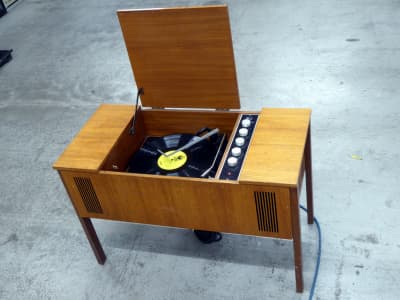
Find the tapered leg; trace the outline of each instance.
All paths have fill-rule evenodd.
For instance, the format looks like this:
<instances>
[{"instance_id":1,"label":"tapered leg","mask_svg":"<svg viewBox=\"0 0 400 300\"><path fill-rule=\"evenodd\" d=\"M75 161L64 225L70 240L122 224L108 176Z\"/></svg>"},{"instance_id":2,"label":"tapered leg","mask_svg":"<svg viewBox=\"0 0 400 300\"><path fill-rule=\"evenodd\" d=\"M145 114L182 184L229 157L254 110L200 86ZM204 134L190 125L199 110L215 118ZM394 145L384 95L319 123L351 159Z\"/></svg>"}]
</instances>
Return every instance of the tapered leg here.
<instances>
[{"instance_id":1,"label":"tapered leg","mask_svg":"<svg viewBox=\"0 0 400 300\"><path fill-rule=\"evenodd\" d=\"M298 192L297 188L291 188L290 191L291 214L292 228L293 240L294 258L295 270L296 288L296 292L300 293L303 292L303 284L302 261L301 238L300 220L299 215L299 205Z\"/></svg>"},{"instance_id":2,"label":"tapered leg","mask_svg":"<svg viewBox=\"0 0 400 300\"><path fill-rule=\"evenodd\" d=\"M91 218L82 218L78 217L86 234L87 238L99 264L103 265L106 261L106 257L102 247L98 238L96 232L90 219Z\"/></svg>"},{"instance_id":3,"label":"tapered leg","mask_svg":"<svg viewBox=\"0 0 400 300\"><path fill-rule=\"evenodd\" d=\"M314 220L313 196L312 175L312 162L311 141L311 124L309 125L306 143L305 148L305 166L306 180L307 202L307 210L308 224L313 224Z\"/></svg>"}]
</instances>

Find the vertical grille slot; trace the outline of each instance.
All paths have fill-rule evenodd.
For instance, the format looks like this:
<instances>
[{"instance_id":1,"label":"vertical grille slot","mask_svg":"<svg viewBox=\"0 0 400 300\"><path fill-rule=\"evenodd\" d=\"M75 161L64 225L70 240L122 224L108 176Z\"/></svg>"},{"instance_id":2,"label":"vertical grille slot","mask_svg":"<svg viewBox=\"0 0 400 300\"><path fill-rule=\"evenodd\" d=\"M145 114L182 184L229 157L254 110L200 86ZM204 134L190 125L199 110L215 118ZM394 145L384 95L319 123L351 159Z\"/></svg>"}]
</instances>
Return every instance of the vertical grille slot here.
<instances>
[{"instance_id":1,"label":"vertical grille slot","mask_svg":"<svg viewBox=\"0 0 400 300\"><path fill-rule=\"evenodd\" d=\"M254 192L254 196L257 218L259 231L270 232L279 232L278 221L277 209L276 202L276 194L273 192Z\"/></svg>"},{"instance_id":2,"label":"vertical grille slot","mask_svg":"<svg viewBox=\"0 0 400 300\"><path fill-rule=\"evenodd\" d=\"M88 212L93 213L103 213L103 211L91 181L89 178L79 177L73 177L74 180L79 192L83 202Z\"/></svg>"}]
</instances>

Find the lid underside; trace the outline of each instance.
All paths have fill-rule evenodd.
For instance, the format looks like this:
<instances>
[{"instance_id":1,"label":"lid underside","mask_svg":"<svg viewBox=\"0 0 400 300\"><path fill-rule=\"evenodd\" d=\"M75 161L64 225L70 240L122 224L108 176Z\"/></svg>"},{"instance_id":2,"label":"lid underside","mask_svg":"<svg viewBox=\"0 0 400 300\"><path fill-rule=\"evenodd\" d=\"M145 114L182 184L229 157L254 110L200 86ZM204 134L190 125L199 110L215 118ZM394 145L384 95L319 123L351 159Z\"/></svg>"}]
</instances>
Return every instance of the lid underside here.
<instances>
[{"instance_id":1,"label":"lid underside","mask_svg":"<svg viewBox=\"0 0 400 300\"><path fill-rule=\"evenodd\" d=\"M144 88L140 99L143 105L149 107L172 107L215 108L224 109L240 107L228 11L227 6L208 6L204 7L173 8L141 10L127 10L117 11L132 68L138 88Z\"/></svg>"}]
</instances>

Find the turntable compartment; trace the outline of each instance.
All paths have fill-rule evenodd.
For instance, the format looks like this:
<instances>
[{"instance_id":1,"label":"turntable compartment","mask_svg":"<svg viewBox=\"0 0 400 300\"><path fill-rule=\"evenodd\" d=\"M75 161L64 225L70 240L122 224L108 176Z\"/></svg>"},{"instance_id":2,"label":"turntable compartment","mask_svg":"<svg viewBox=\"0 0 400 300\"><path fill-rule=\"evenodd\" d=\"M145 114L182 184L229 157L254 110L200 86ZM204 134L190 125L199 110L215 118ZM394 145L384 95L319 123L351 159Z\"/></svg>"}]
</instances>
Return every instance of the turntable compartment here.
<instances>
[{"instance_id":1,"label":"turntable compartment","mask_svg":"<svg viewBox=\"0 0 400 300\"><path fill-rule=\"evenodd\" d=\"M129 134L129 130L132 125L132 119L126 120L126 126L107 156L101 168L102 170L122 172L126 170L129 159L140 147L147 136L161 136L180 133L196 133L199 129L207 127L210 128L217 128L229 138L239 115L239 112L217 111L204 111L182 110L173 109L169 110L161 109L142 109L137 112L136 126L137 130L134 136Z\"/></svg>"}]
</instances>

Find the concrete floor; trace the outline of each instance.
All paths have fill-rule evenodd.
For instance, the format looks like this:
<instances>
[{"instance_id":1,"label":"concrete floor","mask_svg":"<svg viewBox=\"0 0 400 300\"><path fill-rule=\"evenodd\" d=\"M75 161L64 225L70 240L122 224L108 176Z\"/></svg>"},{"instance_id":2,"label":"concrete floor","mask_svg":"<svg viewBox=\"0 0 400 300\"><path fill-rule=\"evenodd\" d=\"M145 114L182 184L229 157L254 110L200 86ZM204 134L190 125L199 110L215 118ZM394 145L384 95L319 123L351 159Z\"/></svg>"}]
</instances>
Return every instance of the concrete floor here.
<instances>
[{"instance_id":1,"label":"concrete floor","mask_svg":"<svg viewBox=\"0 0 400 300\"><path fill-rule=\"evenodd\" d=\"M215 3L215 1L66 1L20 0L6 17L0 18L0 49L14 48L14 59L0 70L0 299L307 299L314 270L317 244L315 226L307 226L304 214L302 220L305 290L303 296L295 293L291 242L226 234L220 243L208 246L201 245L189 231L101 221L94 222L109 259L103 267L97 264L61 183L51 165L100 103L133 103L136 89L115 12L119 8L166 6ZM229 5L242 107L247 110L264 107L311 107L313 111L313 144L315 208L323 230L323 254L315 299L400 299L400 242L398 238L400 225L399 149L400 91L400 4L399 0L278 1L248 1L227 1ZM363 160L354 159L351 155L359 155Z\"/></svg>"}]
</instances>

